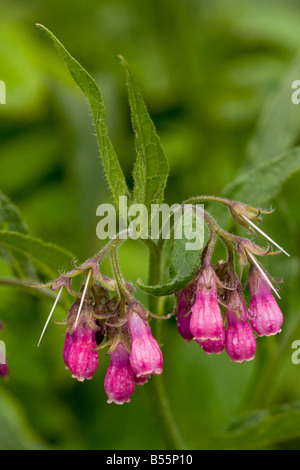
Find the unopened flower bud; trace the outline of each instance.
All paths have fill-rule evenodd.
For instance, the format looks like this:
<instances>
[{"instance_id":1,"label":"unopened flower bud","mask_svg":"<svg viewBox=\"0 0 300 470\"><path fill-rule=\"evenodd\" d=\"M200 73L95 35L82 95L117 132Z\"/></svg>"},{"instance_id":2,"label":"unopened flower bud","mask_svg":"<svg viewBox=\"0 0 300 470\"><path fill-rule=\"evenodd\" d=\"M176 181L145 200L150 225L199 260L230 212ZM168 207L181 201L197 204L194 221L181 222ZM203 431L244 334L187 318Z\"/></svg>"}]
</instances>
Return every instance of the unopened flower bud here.
<instances>
[{"instance_id":1,"label":"unopened flower bud","mask_svg":"<svg viewBox=\"0 0 300 470\"><path fill-rule=\"evenodd\" d=\"M252 266L249 273L249 281L251 296L249 311L249 318L251 326L258 336L267 336L274 335L280 332L283 321L283 315L276 301L271 292L271 287L264 278L256 267Z\"/></svg>"},{"instance_id":2,"label":"unopened flower bud","mask_svg":"<svg viewBox=\"0 0 300 470\"><path fill-rule=\"evenodd\" d=\"M124 345L120 342L111 354L110 359L110 364L107 370L104 383L105 390L108 397L108 403L122 404L126 402L130 402L130 398L134 390L135 386L134 373L130 364L129 355Z\"/></svg>"},{"instance_id":3,"label":"unopened flower bud","mask_svg":"<svg viewBox=\"0 0 300 470\"><path fill-rule=\"evenodd\" d=\"M191 287L188 286L188 288L184 288L177 292L176 296L177 296L178 307L177 318L177 327L180 334L188 343L193 339L193 335L190 330L191 308L191 302L192 298Z\"/></svg>"},{"instance_id":4,"label":"unopened flower bud","mask_svg":"<svg viewBox=\"0 0 300 470\"><path fill-rule=\"evenodd\" d=\"M131 338L132 341L131 346L130 363L137 377L144 377L153 374L161 374L162 372L163 358L162 353L158 344L154 337L152 336L150 327L147 321L143 320L140 315L133 311L130 316L128 324Z\"/></svg>"}]
</instances>

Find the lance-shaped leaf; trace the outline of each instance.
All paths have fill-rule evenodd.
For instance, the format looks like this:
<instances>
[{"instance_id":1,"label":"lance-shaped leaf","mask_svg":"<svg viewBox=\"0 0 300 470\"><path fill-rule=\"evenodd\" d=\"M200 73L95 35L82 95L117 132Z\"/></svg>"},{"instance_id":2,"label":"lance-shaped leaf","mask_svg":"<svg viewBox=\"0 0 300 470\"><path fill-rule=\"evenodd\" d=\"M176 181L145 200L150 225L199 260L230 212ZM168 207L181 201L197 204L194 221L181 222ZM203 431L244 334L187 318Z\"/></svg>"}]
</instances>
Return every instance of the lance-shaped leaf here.
<instances>
[{"instance_id":1,"label":"lance-shaped leaf","mask_svg":"<svg viewBox=\"0 0 300 470\"><path fill-rule=\"evenodd\" d=\"M12 231L23 233L28 233L28 228L19 211L15 205L0 191L0 226L3 228L7 228Z\"/></svg>"},{"instance_id":2,"label":"lance-shaped leaf","mask_svg":"<svg viewBox=\"0 0 300 470\"><path fill-rule=\"evenodd\" d=\"M56 277L59 270L70 268L70 263L74 257L72 254L58 246L50 243L46 243L33 237L19 233L1 230L0 233L0 244L24 255L33 261L44 273L52 278Z\"/></svg>"},{"instance_id":3,"label":"lance-shaped leaf","mask_svg":"<svg viewBox=\"0 0 300 470\"><path fill-rule=\"evenodd\" d=\"M0 192L0 229L7 230L24 234L28 234L28 228L17 207L11 202L7 196ZM28 277L33 278L35 277L35 271L30 260L22 254L3 246L0 246L0 257L10 265L14 273L19 277L24 278Z\"/></svg>"},{"instance_id":4,"label":"lance-shaped leaf","mask_svg":"<svg viewBox=\"0 0 300 470\"><path fill-rule=\"evenodd\" d=\"M131 111L132 126L135 134L135 144L137 153L137 157L133 171L134 183L134 202L137 204L144 204L148 209L153 204L162 204L164 197L164 190L166 185L169 169L168 161L153 122L147 110L141 91L126 62L123 57L120 57L124 65L126 71L129 100Z\"/></svg>"},{"instance_id":5,"label":"lance-shaped leaf","mask_svg":"<svg viewBox=\"0 0 300 470\"><path fill-rule=\"evenodd\" d=\"M130 199L130 195L125 178L112 144L108 136L108 131L106 123L106 114L103 97L95 81L83 67L70 54L58 39L44 25L36 25L46 31L53 41L67 66L71 75L75 82L87 98L91 108L98 144L100 151L105 172L115 203L119 208L119 196L128 196ZM123 217L127 217L124 212Z\"/></svg>"},{"instance_id":6,"label":"lance-shaped leaf","mask_svg":"<svg viewBox=\"0 0 300 470\"><path fill-rule=\"evenodd\" d=\"M174 232L175 236L174 243L169 265L170 280L163 284L154 286L150 286L144 285L140 280L136 281L140 288L149 294L157 296L163 296L173 294L185 286L194 276L199 264L201 253L204 243L205 236L203 218L199 213L193 211L191 214L185 213L176 223Z\"/></svg>"},{"instance_id":7,"label":"lance-shaped leaf","mask_svg":"<svg viewBox=\"0 0 300 470\"><path fill-rule=\"evenodd\" d=\"M238 178L225 188L224 195L233 200L242 201L249 204L257 205L266 203L277 195L285 181L294 173L300 170L300 147L296 147L275 158L269 160L256 167L249 171L242 174Z\"/></svg>"},{"instance_id":8,"label":"lance-shaped leaf","mask_svg":"<svg viewBox=\"0 0 300 470\"><path fill-rule=\"evenodd\" d=\"M296 78L300 77L300 57L298 53L286 73L272 92L264 104L261 114L259 118L256 130L248 146L247 153L246 167L252 167L270 159L286 151L295 144L300 134L299 107L293 103L291 98L293 92L292 85Z\"/></svg>"}]
</instances>

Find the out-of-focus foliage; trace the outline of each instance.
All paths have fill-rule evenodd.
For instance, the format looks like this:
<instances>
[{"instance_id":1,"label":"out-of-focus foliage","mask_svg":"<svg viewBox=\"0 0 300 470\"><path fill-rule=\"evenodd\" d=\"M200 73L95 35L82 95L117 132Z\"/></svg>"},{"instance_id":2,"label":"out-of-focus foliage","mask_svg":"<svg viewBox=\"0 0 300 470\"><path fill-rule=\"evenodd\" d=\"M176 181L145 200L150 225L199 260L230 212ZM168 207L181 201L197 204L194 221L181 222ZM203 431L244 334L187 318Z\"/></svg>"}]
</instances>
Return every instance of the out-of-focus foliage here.
<instances>
[{"instance_id":1,"label":"out-of-focus foliage","mask_svg":"<svg viewBox=\"0 0 300 470\"><path fill-rule=\"evenodd\" d=\"M101 86L106 108L109 133L129 185L133 187L132 167L136 158L124 72L117 55L127 58L139 84L169 161L170 172L165 194L167 203L181 202L191 196L202 194L224 194L232 188L248 202L257 199L256 179L240 187L244 172L265 164L269 175L276 171L276 160L285 152L295 175L287 181L282 172L282 188L269 186L273 198L266 203L276 208L276 213L264 218L263 228L292 254L291 260L282 256L269 258L265 266L276 279L284 278L280 304L285 316L283 332L276 337L259 339L255 362L240 365L231 363L227 356L207 357L196 344L186 345L178 335L174 319L164 322L164 379L174 416L189 446L202 447L208 434L217 435L239 413L256 412L228 428L219 447L300 447L299 435L291 431L291 423L298 422L298 406L291 404L300 400L300 367L291 362L292 342L300 338L299 307L299 229L300 225L298 156L288 150L300 143L300 108L290 102L289 81L300 79L300 65L296 58L300 48L300 6L296 0L210 0L132 0L70 1L2 0L0 24L0 79L6 83L6 105L0 105L0 188L19 209L32 237L62 246L82 261L99 250L101 244L96 235L96 207L111 200L100 161L88 105L72 81L65 66L46 35L33 25L38 22L45 25L56 34ZM5 341L9 366L9 381L0 383L0 427L8 432L0 432L0 448L43 448L48 447L90 449L162 448L163 444L154 422L144 386L137 389L130 404L120 407L107 404L103 384L108 358L101 354L101 365L93 380L83 384L76 382L64 368L62 353L64 328L51 323L39 348L37 341L53 301L20 289L1 286L0 319L4 325L0 339ZM134 282L138 278L147 279L147 249L140 244L128 241L120 249L120 259L124 276ZM273 432L268 440L255 439L247 446L247 435L258 436L261 422L265 427L282 426L290 442ZM14 274L6 261L0 261L0 277L10 277ZM282 407L273 413L268 408L285 404L289 413L281 420ZM66 310L60 306L54 315L57 321L65 320ZM243 430L235 442L234 433L238 428ZM0 230L11 230L6 221Z\"/></svg>"}]
</instances>

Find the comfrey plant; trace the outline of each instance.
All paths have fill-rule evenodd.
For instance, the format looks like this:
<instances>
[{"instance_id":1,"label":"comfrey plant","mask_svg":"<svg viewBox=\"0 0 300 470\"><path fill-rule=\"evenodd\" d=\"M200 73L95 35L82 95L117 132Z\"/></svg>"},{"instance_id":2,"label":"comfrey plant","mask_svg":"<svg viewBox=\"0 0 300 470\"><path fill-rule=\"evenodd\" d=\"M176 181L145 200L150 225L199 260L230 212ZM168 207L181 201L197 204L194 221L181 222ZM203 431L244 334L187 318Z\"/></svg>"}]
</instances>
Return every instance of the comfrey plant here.
<instances>
[{"instance_id":1,"label":"comfrey plant","mask_svg":"<svg viewBox=\"0 0 300 470\"><path fill-rule=\"evenodd\" d=\"M178 289L178 281L158 286L145 286L138 284L147 291L157 291L160 295L175 294L176 299L174 311L164 316L159 316L136 300L133 286L122 278L117 257L117 249L123 240L117 237L108 243L104 249L78 267L74 263L72 271L61 274L54 280L45 284L58 294L45 326L46 327L64 288L75 299L70 308L66 322L66 330L63 354L64 361L72 376L80 381L92 378L99 365L98 352L106 347L111 361L106 373L104 385L108 398L108 403L122 404L129 401L136 385L144 385L152 375L157 375L163 373L163 357L161 348L151 331L150 322L152 317L168 319L177 313L177 325L179 333L188 342L195 340L206 354L220 354L225 350L232 361L240 363L254 359L256 347L256 337L274 335L281 331L283 316L272 294L272 290L279 297L273 280L257 260L255 256L267 256L280 253L283 249L274 252L263 248L249 240L225 231L219 227L208 213L204 210L204 217L210 233L209 238L195 265L195 272L189 282ZM193 200L211 199L228 206L237 220L246 213L254 219L259 217L261 210L225 199L199 196ZM212 264L212 256L217 238L223 241L229 259ZM101 262L110 255L115 278L104 277L100 269ZM71 284L73 279L80 275L85 275L85 280L79 292L74 291ZM242 294L248 283L250 287L251 298L249 309ZM243 270L250 265L246 285L242 286L241 282ZM236 271L235 258L239 260L239 277Z\"/></svg>"},{"instance_id":2,"label":"comfrey plant","mask_svg":"<svg viewBox=\"0 0 300 470\"><path fill-rule=\"evenodd\" d=\"M40 339L39 344L61 295L64 290L73 297L65 324L64 362L73 377L80 381L91 380L99 366L99 352L106 348L110 363L107 369L104 384L109 403L123 404L130 401L136 385L143 385L154 375L160 375L163 371L162 347L152 333L152 318L168 319L177 314L177 325L180 335L188 342L195 341L206 354L221 354L224 349L232 361L239 363L252 360L255 355L257 337L274 335L281 331L283 316L271 292L279 297L275 283L257 258L286 252L258 228L255 222L260 222L262 215L271 212L226 198L211 196L198 196L185 201L180 207L188 205L191 209L189 217L185 215L179 220L185 229L180 237L176 236L178 226L174 222L171 228L172 235L167 241L163 238L163 229L155 240L151 236L151 231L139 230L145 235L140 239L150 250L150 273L148 286L138 280L137 285L150 295L148 307L143 306L134 296L134 286L122 277L117 252L130 230L126 229L116 234L99 253L78 266L73 261L73 268L44 285L58 293ZM118 203L122 198L147 210L154 205L161 206L168 173L168 163L154 126L149 116L140 91L125 60L121 58L126 70L133 129L135 133L137 159L133 170L134 184L133 194L129 191L116 155L108 136L105 121L105 110L102 95L93 79L69 53L53 34L43 27L53 40L64 60L74 80L89 100L105 172L117 208L126 226L130 218L130 212ZM207 203L221 204L228 209L234 221L252 235L257 231L265 236L278 250L261 247L252 240L229 232L220 227L203 206ZM196 239L203 237L203 233L194 233L193 229L200 218L204 224L208 234L207 239L191 247L187 242L190 238L187 234L194 234ZM169 252L169 281L161 283L163 248L171 243L173 248ZM175 303L173 311L167 314L161 310L159 297L175 295ZM217 240L222 241L226 254L226 260L212 261ZM108 255L111 260L113 277L106 277L101 271L101 264ZM85 276L80 291L74 289L73 280L78 276ZM250 306L246 304L243 294L249 283L251 297ZM248 269L248 279L243 283L243 272ZM140 225L149 220L144 217L138 219Z\"/></svg>"}]
</instances>

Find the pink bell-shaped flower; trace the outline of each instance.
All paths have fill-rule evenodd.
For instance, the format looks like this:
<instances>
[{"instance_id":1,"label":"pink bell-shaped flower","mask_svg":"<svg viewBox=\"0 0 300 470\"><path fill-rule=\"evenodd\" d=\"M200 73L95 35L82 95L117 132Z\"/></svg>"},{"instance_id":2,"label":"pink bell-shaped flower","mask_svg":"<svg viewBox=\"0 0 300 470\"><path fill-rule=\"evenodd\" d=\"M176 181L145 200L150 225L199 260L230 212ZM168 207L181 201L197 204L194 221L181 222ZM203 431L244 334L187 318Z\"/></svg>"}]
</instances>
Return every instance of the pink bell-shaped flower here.
<instances>
[{"instance_id":1,"label":"pink bell-shaped flower","mask_svg":"<svg viewBox=\"0 0 300 470\"><path fill-rule=\"evenodd\" d=\"M256 348L256 342L254 334L251 327L248 322L247 317L247 308L243 297L241 293L236 291L229 291L226 300L228 307L226 310L228 325L226 332L225 345L227 354L229 355L232 361L240 363L254 359Z\"/></svg>"},{"instance_id":2,"label":"pink bell-shaped flower","mask_svg":"<svg viewBox=\"0 0 300 470\"><path fill-rule=\"evenodd\" d=\"M152 374L161 374L162 372L163 358L162 353L158 344L154 337L152 336L150 327L147 321L143 320L137 312L133 311L130 316L128 324L130 336L132 341L131 346L130 362L134 372L137 377L148 377Z\"/></svg>"},{"instance_id":3,"label":"pink bell-shaped flower","mask_svg":"<svg viewBox=\"0 0 300 470\"><path fill-rule=\"evenodd\" d=\"M92 313L92 309L90 306L86 306L81 313L77 326L73 332L67 332L64 344L63 357L67 369L70 369L73 377L81 381L92 378L99 364L98 359L98 353L95 349L97 345L95 338L96 329L97 329ZM69 314L69 319L76 316L78 308L76 302L71 308Z\"/></svg>"},{"instance_id":4,"label":"pink bell-shaped flower","mask_svg":"<svg viewBox=\"0 0 300 470\"><path fill-rule=\"evenodd\" d=\"M190 322L190 330L195 340L205 341L208 340L219 340L224 334L224 327L222 314L218 303L217 292L217 286L215 281L213 268L207 265L203 270L197 282L196 291L196 299L191 309L192 312Z\"/></svg>"},{"instance_id":5,"label":"pink bell-shaped flower","mask_svg":"<svg viewBox=\"0 0 300 470\"><path fill-rule=\"evenodd\" d=\"M249 281L251 296L249 311L249 320L252 327L258 336L267 336L274 335L280 332L283 321L283 315L276 301L271 292L271 287L255 266L251 266L249 274Z\"/></svg>"},{"instance_id":6,"label":"pink bell-shaped flower","mask_svg":"<svg viewBox=\"0 0 300 470\"><path fill-rule=\"evenodd\" d=\"M119 342L110 357L110 363L107 370L104 383L104 387L108 398L108 403L124 404L126 402L130 402L130 398L134 390L135 386L134 373L130 365L129 354L122 342Z\"/></svg>"}]
</instances>

